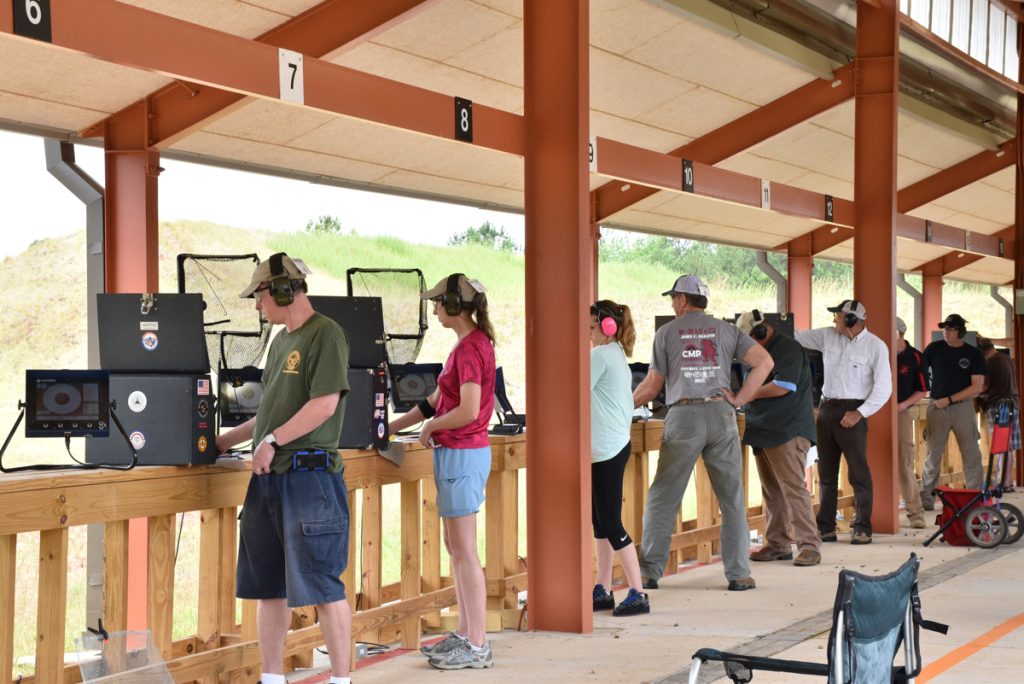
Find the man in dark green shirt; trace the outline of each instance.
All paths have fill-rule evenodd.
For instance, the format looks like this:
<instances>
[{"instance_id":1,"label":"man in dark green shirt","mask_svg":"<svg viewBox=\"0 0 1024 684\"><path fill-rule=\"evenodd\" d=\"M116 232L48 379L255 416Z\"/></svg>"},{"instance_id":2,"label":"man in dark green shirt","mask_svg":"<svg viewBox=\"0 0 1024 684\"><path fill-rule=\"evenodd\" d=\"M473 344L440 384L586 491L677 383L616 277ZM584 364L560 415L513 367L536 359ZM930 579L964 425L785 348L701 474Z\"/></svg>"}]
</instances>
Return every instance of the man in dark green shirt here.
<instances>
[{"instance_id":1,"label":"man in dark green shirt","mask_svg":"<svg viewBox=\"0 0 1024 684\"><path fill-rule=\"evenodd\" d=\"M777 331L757 309L740 315L737 327L748 334L768 352L774 362L772 372L755 394L746 411L746 424L743 441L753 449L761 482L766 512L766 528L763 547L749 555L752 561L792 560L796 566L811 566L820 563L820 539L814 517L812 500L805 486L806 456L816 437L811 394L812 379L809 363L803 348L793 339ZM794 560L791 545L796 542L798 554Z\"/></svg>"},{"instance_id":2,"label":"man in dark green shirt","mask_svg":"<svg viewBox=\"0 0 1024 684\"><path fill-rule=\"evenodd\" d=\"M256 417L216 438L219 453L241 442L253 440L252 476L241 515L237 576L237 597L259 600L259 637L263 684L284 684L283 644L291 621L291 607L316 605L332 666L331 684L349 684L351 641L351 613L340 577L348 562L349 515L343 469L338 449L348 385L347 376L349 349L347 334L334 321L314 311L307 296L306 277L311 273L302 261L279 252L257 267L249 287L239 296L255 298L256 307L269 323L284 326L271 343L263 376L264 395Z\"/></svg>"}]
</instances>

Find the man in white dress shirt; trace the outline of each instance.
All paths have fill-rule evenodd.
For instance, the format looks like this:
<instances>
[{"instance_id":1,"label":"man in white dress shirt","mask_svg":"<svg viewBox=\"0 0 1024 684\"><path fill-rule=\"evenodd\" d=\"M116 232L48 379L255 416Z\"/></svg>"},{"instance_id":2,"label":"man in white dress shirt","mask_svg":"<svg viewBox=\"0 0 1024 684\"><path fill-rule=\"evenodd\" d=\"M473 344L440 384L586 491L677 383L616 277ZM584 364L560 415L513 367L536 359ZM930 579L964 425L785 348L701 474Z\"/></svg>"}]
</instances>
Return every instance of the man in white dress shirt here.
<instances>
[{"instance_id":1,"label":"man in white dress shirt","mask_svg":"<svg viewBox=\"0 0 1024 684\"><path fill-rule=\"evenodd\" d=\"M851 484L854 490L856 515L852 525L851 544L869 544L872 539L871 517L873 494L873 484L867 460L867 418L881 408L888 400L892 391L892 373L889 361L889 352L882 340L867 330L865 323L867 312L858 300L844 300L839 306L827 308L834 313L834 326L796 332L795 337L804 347L817 350L823 353L824 382L817 422L817 440L820 493L820 504L816 519L819 533L823 542L836 542L836 512L840 455L845 456Z\"/></svg>"}]
</instances>

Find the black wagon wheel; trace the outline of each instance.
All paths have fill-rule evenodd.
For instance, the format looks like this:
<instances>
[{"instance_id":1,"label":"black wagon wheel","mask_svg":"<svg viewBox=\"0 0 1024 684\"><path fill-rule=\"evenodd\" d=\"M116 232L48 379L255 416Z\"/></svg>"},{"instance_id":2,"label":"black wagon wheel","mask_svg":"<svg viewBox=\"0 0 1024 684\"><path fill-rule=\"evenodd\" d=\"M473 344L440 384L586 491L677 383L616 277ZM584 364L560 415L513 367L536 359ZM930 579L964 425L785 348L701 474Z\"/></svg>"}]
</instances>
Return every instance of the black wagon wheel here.
<instances>
[{"instance_id":1,"label":"black wagon wheel","mask_svg":"<svg viewBox=\"0 0 1024 684\"><path fill-rule=\"evenodd\" d=\"M1007 544L1011 544L1019 540L1024 534L1024 514L1019 508L1012 504L1006 503L1000 503L999 509L1006 521L1006 534L1002 543Z\"/></svg>"},{"instance_id":2,"label":"black wagon wheel","mask_svg":"<svg viewBox=\"0 0 1024 684\"><path fill-rule=\"evenodd\" d=\"M993 548L999 546L1007 535L1007 522L1003 515L993 507L985 506L980 506L973 509L967 514L964 525L967 536L974 545L983 548Z\"/></svg>"}]
</instances>

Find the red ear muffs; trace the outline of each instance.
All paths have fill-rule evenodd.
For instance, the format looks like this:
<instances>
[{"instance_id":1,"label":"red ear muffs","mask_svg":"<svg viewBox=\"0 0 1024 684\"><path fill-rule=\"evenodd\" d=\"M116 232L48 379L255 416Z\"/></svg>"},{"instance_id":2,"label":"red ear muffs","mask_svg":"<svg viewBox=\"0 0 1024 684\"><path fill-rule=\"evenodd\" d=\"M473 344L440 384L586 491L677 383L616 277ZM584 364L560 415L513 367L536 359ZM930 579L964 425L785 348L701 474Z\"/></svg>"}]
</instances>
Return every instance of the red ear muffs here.
<instances>
[{"instance_id":1,"label":"red ear muffs","mask_svg":"<svg viewBox=\"0 0 1024 684\"><path fill-rule=\"evenodd\" d=\"M600 327L603 334L608 337L615 337L618 329L618 326L614 318L610 316L606 316L600 320Z\"/></svg>"}]
</instances>

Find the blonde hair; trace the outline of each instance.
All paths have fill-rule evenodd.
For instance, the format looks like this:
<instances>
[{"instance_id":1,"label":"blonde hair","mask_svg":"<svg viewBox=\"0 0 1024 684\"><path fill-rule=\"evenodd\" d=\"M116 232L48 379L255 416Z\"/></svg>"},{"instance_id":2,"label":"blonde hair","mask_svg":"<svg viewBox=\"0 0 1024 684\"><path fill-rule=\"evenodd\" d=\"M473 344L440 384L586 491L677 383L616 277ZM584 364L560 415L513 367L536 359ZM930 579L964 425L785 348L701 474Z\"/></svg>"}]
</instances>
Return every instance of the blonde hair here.
<instances>
[{"instance_id":1,"label":"blonde hair","mask_svg":"<svg viewBox=\"0 0 1024 684\"><path fill-rule=\"evenodd\" d=\"M636 340L636 333L630 309L627 305L619 305L613 300L598 300L591 308L593 313L600 321L600 315L594 311L610 314L617 324L617 330L615 336L616 341L621 345L626 356L631 358Z\"/></svg>"}]
</instances>

